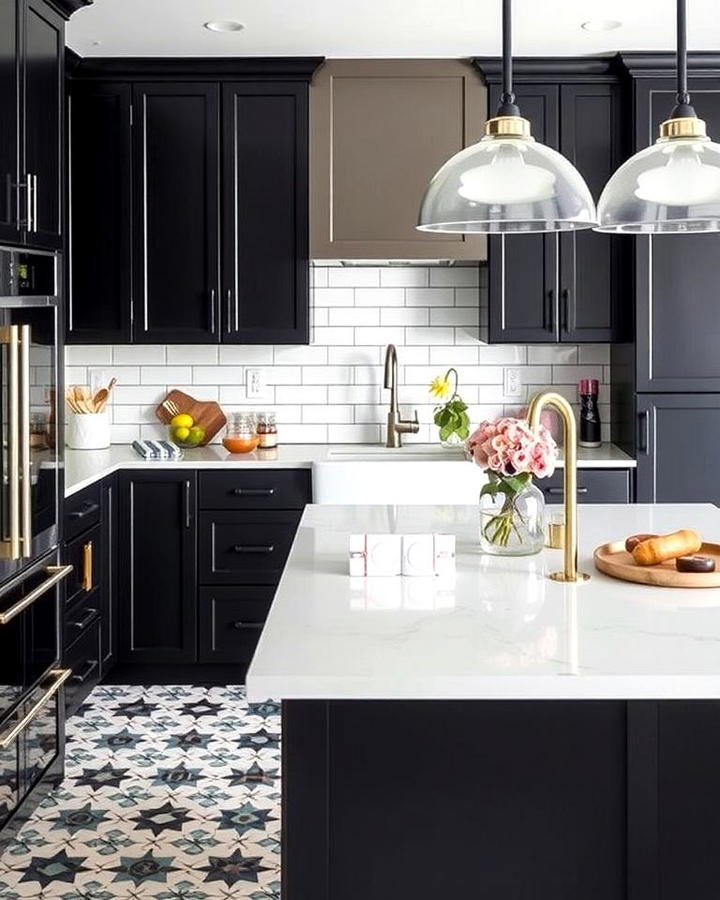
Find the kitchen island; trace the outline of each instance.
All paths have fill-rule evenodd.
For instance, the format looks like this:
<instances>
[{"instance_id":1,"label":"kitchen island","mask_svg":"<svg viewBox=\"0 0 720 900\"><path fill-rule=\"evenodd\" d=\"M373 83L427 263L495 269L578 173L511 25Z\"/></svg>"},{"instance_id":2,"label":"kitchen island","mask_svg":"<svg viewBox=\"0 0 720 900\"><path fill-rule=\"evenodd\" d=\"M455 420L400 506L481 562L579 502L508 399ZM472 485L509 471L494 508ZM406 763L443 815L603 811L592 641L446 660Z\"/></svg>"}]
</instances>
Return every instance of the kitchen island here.
<instances>
[{"instance_id":1,"label":"kitchen island","mask_svg":"<svg viewBox=\"0 0 720 900\"><path fill-rule=\"evenodd\" d=\"M587 584L554 584L546 575L562 567L561 552L548 550L536 557L511 559L482 556L477 549L477 507L308 507L247 678L250 699L283 699L284 808L283 895L286 900L388 900L407 896L418 900L469 895L488 898L634 900L716 897L720 868L715 847L720 832L720 591L653 588L616 581L593 570L592 548L629 534L695 527L710 541L720 536L720 511L711 505L580 507L580 568L593 576ZM457 574L451 579L350 579L347 575L347 537L351 532L454 532L458 538Z\"/></svg>"}]
</instances>

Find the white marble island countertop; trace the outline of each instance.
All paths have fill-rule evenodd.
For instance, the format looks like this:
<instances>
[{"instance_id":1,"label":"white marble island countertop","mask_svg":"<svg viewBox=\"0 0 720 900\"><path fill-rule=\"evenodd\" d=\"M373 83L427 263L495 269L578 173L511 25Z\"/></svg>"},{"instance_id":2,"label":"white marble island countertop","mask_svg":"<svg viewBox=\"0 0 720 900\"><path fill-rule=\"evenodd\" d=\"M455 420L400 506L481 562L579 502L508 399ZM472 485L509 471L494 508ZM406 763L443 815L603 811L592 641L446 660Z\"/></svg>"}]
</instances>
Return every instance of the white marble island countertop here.
<instances>
[{"instance_id":1,"label":"white marble island countertop","mask_svg":"<svg viewBox=\"0 0 720 900\"><path fill-rule=\"evenodd\" d=\"M581 569L593 576L587 584L565 585L548 580L547 574L562 568L562 552L547 549L537 556L511 559L481 555L477 547L478 507L415 507L308 506L247 677L249 699L674 699L720 698L720 589L657 588L610 579L593 568L593 547L635 533L662 533L693 526L709 541L720 541L720 510L709 504L660 505L591 505L579 507ZM352 579L347 575L347 538L350 533L395 531L399 533L445 532L457 534L457 572L451 579L374 578Z\"/></svg>"}]
</instances>

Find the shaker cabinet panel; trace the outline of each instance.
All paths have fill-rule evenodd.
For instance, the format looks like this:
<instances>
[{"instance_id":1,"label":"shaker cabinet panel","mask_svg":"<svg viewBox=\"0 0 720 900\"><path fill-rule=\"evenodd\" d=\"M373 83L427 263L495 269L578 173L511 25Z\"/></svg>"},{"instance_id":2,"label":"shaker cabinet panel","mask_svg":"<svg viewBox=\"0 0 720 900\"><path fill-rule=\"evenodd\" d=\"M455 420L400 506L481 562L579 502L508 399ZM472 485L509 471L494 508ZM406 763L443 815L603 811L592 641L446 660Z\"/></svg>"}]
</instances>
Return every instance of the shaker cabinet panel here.
<instances>
[{"instance_id":1,"label":"shaker cabinet panel","mask_svg":"<svg viewBox=\"0 0 720 900\"><path fill-rule=\"evenodd\" d=\"M69 251L70 257L67 318L68 338L72 343L127 343L131 338L132 267L131 244L131 88L128 84L71 82L68 104L69 169Z\"/></svg>"},{"instance_id":2,"label":"shaker cabinet panel","mask_svg":"<svg viewBox=\"0 0 720 900\"><path fill-rule=\"evenodd\" d=\"M20 20L18 3L14 0L1 0L0 5L0 108L3 112L3 121L0 130L0 242L16 243L22 238L18 222L20 201L18 183L20 178L19 161L20 82L19 78L20 36Z\"/></svg>"},{"instance_id":3,"label":"shaker cabinet panel","mask_svg":"<svg viewBox=\"0 0 720 900\"><path fill-rule=\"evenodd\" d=\"M316 75L311 94L312 151L311 156L311 254L313 258L425 258L486 259L485 237L481 236L424 234L415 229L420 203L430 179L446 160L481 137L487 100L481 78L468 62L457 60L376 60L329 60Z\"/></svg>"},{"instance_id":4,"label":"shaker cabinet panel","mask_svg":"<svg viewBox=\"0 0 720 900\"><path fill-rule=\"evenodd\" d=\"M29 206L31 210L32 227L27 230L26 241L30 245L54 249L62 249L62 120L64 105L64 21L41 0L28 0L25 18L25 78L24 89L25 111L25 169L30 179L31 192Z\"/></svg>"},{"instance_id":5,"label":"shaker cabinet panel","mask_svg":"<svg viewBox=\"0 0 720 900\"><path fill-rule=\"evenodd\" d=\"M717 235L711 234L640 236L636 244L637 288L637 391L693 392L720 391L720 316L720 258ZM666 118L674 102L675 87L672 79L639 79L635 85L636 145L638 149L654 142L660 122ZM691 79L692 96L698 115L707 122L708 135L720 134L720 77L709 79Z\"/></svg>"},{"instance_id":6,"label":"shaker cabinet panel","mask_svg":"<svg viewBox=\"0 0 720 900\"><path fill-rule=\"evenodd\" d=\"M717 461L717 448L720 444L720 394L670 395L637 395L637 501L649 503L713 503L720 506L720 483L716 477Z\"/></svg>"},{"instance_id":7,"label":"shaker cabinet panel","mask_svg":"<svg viewBox=\"0 0 720 900\"><path fill-rule=\"evenodd\" d=\"M307 122L308 89L306 84L288 83L258 84L244 83L223 85L223 341L241 343L308 343L309 333L308 191L307 162L308 129Z\"/></svg>"},{"instance_id":8,"label":"shaker cabinet panel","mask_svg":"<svg viewBox=\"0 0 720 900\"><path fill-rule=\"evenodd\" d=\"M135 304L134 338L142 343L185 342L214 342L218 340L219 238L219 144L218 140L219 86L199 83L164 84L135 84L133 94L134 117L135 210L133 218L135 226L134 290Z\"/></svg>"}]
</instances>

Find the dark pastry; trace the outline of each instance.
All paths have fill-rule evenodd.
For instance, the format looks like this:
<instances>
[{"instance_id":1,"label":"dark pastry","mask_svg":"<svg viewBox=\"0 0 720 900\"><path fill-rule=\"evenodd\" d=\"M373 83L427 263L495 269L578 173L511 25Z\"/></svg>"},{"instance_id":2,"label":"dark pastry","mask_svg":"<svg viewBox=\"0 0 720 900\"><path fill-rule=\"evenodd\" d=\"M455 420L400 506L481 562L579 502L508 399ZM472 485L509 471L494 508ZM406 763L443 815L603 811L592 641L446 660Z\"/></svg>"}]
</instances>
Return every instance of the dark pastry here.
<instances>
[{"instance_id":1,"label":"dark pastry","mask_svg":"<svg viewBox=\"0 0 720 900\"><path fill-rule=\"evenodd\" d=\"M697 556L684 556L676 559L676 568L678 572L695 573L710 573L715 571L716 567L715 560L709 557Z\"/></svg>"}]
</instances>

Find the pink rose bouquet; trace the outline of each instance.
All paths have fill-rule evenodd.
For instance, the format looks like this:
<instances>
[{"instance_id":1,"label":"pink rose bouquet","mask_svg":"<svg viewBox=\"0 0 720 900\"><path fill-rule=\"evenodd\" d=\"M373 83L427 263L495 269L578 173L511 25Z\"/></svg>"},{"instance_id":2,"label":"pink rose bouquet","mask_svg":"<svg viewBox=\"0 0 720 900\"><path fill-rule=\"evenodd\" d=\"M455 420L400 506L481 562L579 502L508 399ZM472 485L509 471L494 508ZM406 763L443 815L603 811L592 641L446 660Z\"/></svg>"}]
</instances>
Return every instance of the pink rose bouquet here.
<instances>
[{"instance_id":1,"label":"pink rose bouquet","mask_svg":"<svg viewBox=\"0 0 720 900\"><path fill-rule=\"evenodd\" d=\"M497 420L483 422L467 440L466 447L473 461L487 471L489 480L481 492L481 496L490 495L493 499L499 495L504 495L503 507L483 525L483 535L490 543L506 547L514 532L519 534L517 520L524 524L517 502L518 495L528 486L533 477L544 478L553 474L557 455L557 446L548 429L541 424L536 432L531 429L526 421L505 417Z\"/></svg>"}]
</instances>

